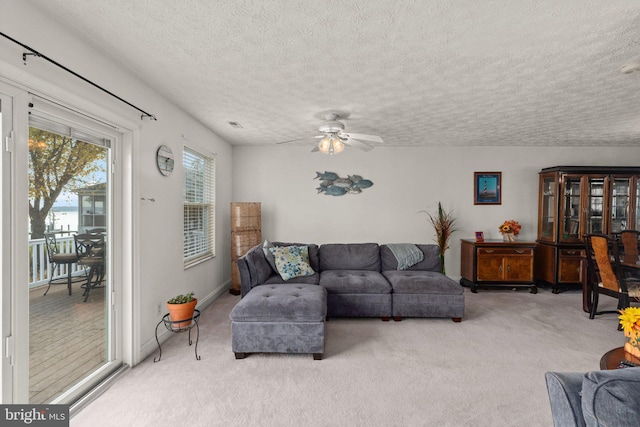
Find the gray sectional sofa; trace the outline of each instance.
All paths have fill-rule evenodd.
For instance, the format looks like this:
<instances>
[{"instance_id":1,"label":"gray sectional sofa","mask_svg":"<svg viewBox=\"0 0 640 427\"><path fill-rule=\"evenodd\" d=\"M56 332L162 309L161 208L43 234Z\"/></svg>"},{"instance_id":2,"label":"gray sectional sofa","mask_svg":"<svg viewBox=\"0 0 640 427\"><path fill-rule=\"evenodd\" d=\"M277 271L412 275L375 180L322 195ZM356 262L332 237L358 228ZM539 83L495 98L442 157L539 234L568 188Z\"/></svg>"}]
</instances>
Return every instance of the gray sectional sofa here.
<instances>
[{"instance_id":1,"label":"gray sectional sofa","mask_svg":"<svg viewBox=\"0 0 640 427\"><path fill-rule=\"evenodd\" d=\"M308 248L309 264L314 271L313 275L298 277L285 281L269 263L262 244L253 248L237 260L241 281L241 293L244 298L253 287L268 284L302 283L319 285L327 289L327 317L379 317L386 321L391 317L399 321L404 317L449 317L458 323L464 315L464 289L454 280L442 274L438 246L431 244L414 245L423 253L423 260L403 270L398 270L398 260L388 245L380 245L376 243L311 244L273 242L274 246L304 246Z\"/></svg>"},{"instance_id":2,"label":"gray sectional sofa","mask_svg":"<svg viewBox=\"0 0 640 427\"><path fill-rule=\"evenodd\" d=\"M393 317L397 322L404 317L449 317L459 323L464 315L464 291L459 283L441 273L438 245L379 245L375 243L331 244L321 245L277 242L269 245L279 250L273 252L261 245L254 247L237 260L241 283L242 298L230 313L232 333L232 350L238 360L250 353L297 353L312 354L315 360L323 359L326 319L333 317L379 317L386 321Z\"/></svg>"}]
</instances>

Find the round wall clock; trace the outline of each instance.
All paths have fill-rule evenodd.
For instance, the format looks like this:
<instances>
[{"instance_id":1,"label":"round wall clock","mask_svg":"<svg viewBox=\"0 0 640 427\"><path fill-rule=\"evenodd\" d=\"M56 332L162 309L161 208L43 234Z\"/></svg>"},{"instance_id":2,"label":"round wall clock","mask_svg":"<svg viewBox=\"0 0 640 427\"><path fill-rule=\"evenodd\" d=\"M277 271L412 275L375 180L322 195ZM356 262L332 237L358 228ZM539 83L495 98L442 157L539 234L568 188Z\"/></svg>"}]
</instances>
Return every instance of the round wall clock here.
<instances>
[{"instance_id":1,"label":"round wall clock","mask_svg":"<svg viewBox=\"0 0 640 427\"><path fill-rule=\"evenodd\" d=\"M173 154L170 148L165 145L161 145L157 151L157 165L159 170L162 175L166 176L170 175L174 168L174 161Z\"/></svg>"}]
</instances>

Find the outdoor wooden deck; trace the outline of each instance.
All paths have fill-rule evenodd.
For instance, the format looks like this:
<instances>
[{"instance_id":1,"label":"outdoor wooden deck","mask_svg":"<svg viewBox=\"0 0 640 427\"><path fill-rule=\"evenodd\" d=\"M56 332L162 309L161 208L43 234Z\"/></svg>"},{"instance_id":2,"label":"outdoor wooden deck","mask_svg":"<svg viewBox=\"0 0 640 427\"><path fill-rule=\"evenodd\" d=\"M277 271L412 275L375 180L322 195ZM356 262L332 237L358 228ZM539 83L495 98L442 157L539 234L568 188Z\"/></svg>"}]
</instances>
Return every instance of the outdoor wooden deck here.
<instances>
[{"instance_id":1,"label":"outdoor wooden deck","mask_svg":"<svg viewBox=\"0 0 640 427\"><path fill-rule=\"evenodd\" d=\"M85 303L80 283L74 283L72 295L68 295L66 286L60 285L52 286L47 295L43 295L47 286L30 289L30 377L29 381L30 403L37 404L50 402L78 380L105 363L107 359L105 303L105 288L93 289Z\"/></svg>"}]
</instances>

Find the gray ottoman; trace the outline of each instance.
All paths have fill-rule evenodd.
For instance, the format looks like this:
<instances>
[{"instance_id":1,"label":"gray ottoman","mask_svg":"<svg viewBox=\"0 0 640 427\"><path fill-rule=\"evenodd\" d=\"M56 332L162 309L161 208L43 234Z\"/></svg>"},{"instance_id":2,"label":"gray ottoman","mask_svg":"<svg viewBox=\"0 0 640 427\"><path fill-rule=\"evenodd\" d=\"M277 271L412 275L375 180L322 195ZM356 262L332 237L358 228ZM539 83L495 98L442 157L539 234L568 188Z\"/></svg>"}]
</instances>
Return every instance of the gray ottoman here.
<instances>
[{"instance_id":1,"label":"gray ottoman","mask_svg":"<svg viewBox=\"0 0 640 427\"><path fill-rule=\"evenodd\" d=\"M460 322L464 314L464 289L459 283L448 277L436 272L422 271L387 271L383 273L393 288L392 312L394 320L398 321L405 317L450 317L455 322Z\"/></svg>"},{"instance_id":2,"label":"gray ottoman","mask_svg":"<svg viewBox=\"0 0 640 427\"><path fill-rule=\"evenodd\" d=\"M327 307L327 293L324 287L312 284L276 284L272 285L261 285L253 288L238 303L230 313L232 333L232 350L235 354L236 359L242 359L249 353L265 352L278 353L311 353L316 361L322 359L324 348L325 327Z\"/></svg>"}]
</instances>

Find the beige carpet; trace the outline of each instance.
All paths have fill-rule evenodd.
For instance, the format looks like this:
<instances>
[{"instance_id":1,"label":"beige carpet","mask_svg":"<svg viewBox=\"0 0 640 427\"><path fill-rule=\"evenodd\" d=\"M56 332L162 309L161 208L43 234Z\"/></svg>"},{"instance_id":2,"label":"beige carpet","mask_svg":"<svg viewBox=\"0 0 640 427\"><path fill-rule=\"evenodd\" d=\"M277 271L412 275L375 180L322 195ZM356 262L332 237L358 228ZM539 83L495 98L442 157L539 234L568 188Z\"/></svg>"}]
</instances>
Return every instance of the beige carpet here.
<instances>
[{"instance_id":1,"label":"beige carpet","mask_svg":"<svg viewBox=\"0 0 640 427\"><path fill-rule=\"evenodd\" d=\"M70 420L72 426L454 426L551 426L552 422L544 378L545 371L582 371L599 369L599 359L607 350L623 345L623 334L617 331L616 314L604 314L591 321L582 309L581 293L575 290L556 295L543 288L537 294L507 290L470 292L467 288L465 316L460 324L447 319L406 319L400 322L383 322L377 319L332 319L327 324L325 359L316 362L306 355L252 355L243 360L235 360L230 348L230 322L227 315L239 298L226 293L202 313L198 351L203 359L195 361L193 347L188 346L186 334L175 334L163 346L162 361L153 364L153 356L131 370L105 393ZM615 308L614 299L602 297L602 307Z\"/></svg>"}]
</instances>

